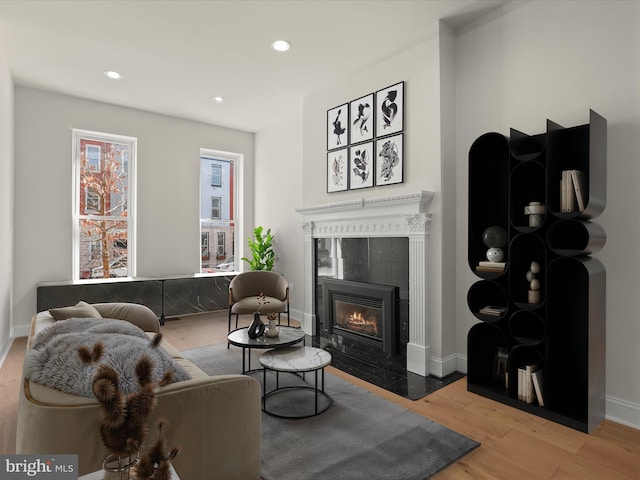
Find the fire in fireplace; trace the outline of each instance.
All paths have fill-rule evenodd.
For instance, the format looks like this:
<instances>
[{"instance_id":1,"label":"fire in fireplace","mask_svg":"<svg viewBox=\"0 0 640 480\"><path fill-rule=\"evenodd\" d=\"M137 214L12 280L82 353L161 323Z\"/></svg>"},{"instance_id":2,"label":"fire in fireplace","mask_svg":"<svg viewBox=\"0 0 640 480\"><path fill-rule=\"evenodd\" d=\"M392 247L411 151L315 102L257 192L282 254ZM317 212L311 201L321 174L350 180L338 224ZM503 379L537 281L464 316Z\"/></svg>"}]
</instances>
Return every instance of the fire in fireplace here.
<instances>
[{"instance_id":1,"label":"fire in fireplace","mask_svg":"<svg viewBox=\"0 0 640 480\"><path fill-rule=\"evenodd\" d=\"M380 320L380 309L365 306L350 302L335 300L335 327L376 338L382 339L382 330L379 326Z\"/></svg>"},{"instance_id":2,"label":"fire in fireplace","mask_svg":"<svg viewBox=\"0 0 640 480\"><path fill-rule=\"evenodd\" d=\"M359 342L377 347L387 353L393 354L397 352L398 344L398 287L351 281L325 278L323 282L323 289L324 311L327 318L325 324L329 334L341 336L355 342Z\"/></svg>"}]
</instances>

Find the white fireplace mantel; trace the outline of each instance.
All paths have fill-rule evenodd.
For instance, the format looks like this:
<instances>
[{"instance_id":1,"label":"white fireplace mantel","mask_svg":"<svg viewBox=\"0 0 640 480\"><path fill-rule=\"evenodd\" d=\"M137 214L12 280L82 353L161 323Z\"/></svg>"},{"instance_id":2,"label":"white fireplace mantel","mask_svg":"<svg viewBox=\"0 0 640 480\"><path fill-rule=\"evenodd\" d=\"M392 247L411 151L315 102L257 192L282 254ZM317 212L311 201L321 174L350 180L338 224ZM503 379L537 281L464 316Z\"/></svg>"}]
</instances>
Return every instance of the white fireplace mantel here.
<instances>
[{"instance_id":1,"label":"white fireplace mantel","mask_svg":"<svg viewBox=\"0 0 640 480\"><path fill-rule=\"evenodd\" d=\"M431 216L429 209L434 193L426 190L415 193L376 198L362 198L357 200L318 205L299 208L295 210L304 216L303 226L304 234L304 305L303 328L307 334L316 334L313 238L375 237L409 237L409 342L407 346L407 370L425 376L429 374L430 357L428 303L428 244Z\"/></svg>"}]
</instances>

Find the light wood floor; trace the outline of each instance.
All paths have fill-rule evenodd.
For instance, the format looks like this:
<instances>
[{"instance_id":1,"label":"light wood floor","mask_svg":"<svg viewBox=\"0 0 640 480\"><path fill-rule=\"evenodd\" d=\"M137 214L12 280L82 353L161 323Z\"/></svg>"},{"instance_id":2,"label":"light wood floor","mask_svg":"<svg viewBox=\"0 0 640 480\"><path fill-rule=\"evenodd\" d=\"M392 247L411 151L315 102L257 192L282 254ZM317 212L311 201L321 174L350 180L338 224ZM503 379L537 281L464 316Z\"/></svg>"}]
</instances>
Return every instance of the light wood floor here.
<instances>
[{"instance_id":1,"label":"light wood floor","mask_svg":"<svg viewBox=\"0 0 640 480\"><path fill-rule=\"evenodd\" d=\"M432 480L464 480L475 479L492 480L537 479L560 480L640 480L640 431L608 421L603 422L595 431L588 435L503 405L466 391L466 380L462 379L418 401L410 401L360 380L328 366L331 373L359 385L384 398L407 408L480 442L480 447L435 476ZM16 404L26 342L24 338L16 340L0 371L0 453L15 453ZM166 339L180 350L208 344L225 342L227 326L226 311L167 320L163 330Z\"/></svg>"}]
</instances>

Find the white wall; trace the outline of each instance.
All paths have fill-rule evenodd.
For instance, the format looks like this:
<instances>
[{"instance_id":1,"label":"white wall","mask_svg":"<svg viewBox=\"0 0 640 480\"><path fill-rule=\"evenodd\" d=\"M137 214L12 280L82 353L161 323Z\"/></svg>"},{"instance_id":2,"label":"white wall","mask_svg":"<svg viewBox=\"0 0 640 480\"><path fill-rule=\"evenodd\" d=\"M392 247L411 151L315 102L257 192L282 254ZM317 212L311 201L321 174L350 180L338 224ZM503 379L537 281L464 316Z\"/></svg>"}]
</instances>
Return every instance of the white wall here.
<instances>
[{"instance_id":1,"label":"white wall","mask_svg":"<svg viewBox=\"0 0 640 480\"><path fill-rule=\"evenodd\" d=\"M252 226L254 142L253 134L102 103L17 86L15 94L15 208L19 214L15 217L14 280L14 326L25 329L36 310L36 286L38 282L68 280L72 279L72 184L71 127L138 137L137 188L137 277L198 273L200 268L199 195L200 147L244 154L244 183L246 214L242 222Z\"/></svg>"},{"instance_id":2,"label":"white wall","mask_svg":"<svg viewBox=\"0 0 640 480\"><path fill-rule=\"evenodd\" d=\"M274 270L284 275L290 285L290 305L292 317L301 320L303 307L303 242L302 217L294 210L302 205L303 178L302 169L303 132L302 125L302 105L298 110L287 118L280 121L275 125L256 134L255 141L255 194L256 202L254 208L255 224L271 229L274 236L274 249L277 257Z\"/></svg>"},{"instance_id":3,"label":"white wall","mask_svg":"<svg viewBox=\"0 0 640 480\"><path fill-rule=\"evenodd\" d=\"M496 131L509 136L509 127L531 134L545 133L547 118L567 127L589 123L589 107L608 119L608 197L606 211L594 221L604 227L608 237L604 249L593 256L601 260L607 271L607 358L606 375L607 417L640 427L640 378L636 372L640 361L640 325L637 302L640 291L638 277L640 269L640 224L638 220L640 165L640 6L639 2L601 1L557 1L553 2L528 2L517 8L508 7L459 33L457 55L457 149L459 208L457 247L459 259L466 259L467 166L469 146L483 132ZM457 268L458 351L466 353L466 333L476 321L466 307L466 293L475 279L465 262L459 261Z\"/></svg>"},{"instance_id":4,"label":"white wall","mask_svg":"<svg viewBox=\"0 0 640 480\"><path fill-rule=\"evenodd\" d=\"M449 265L443 269L443 246L447 241L452 247L453 243L450 239L443 239L442 154L440 81L440 57L441 53L440 28L436 23L431 29L429 40L418 46L315 92L307 96L304 101L303 126L303 205L307 206L366 198L373 198L423 190L436 192L431 206L432 215L429 260L428 296L430 321L429 337L431 345L432 360L437 362L454 353L455 343L452 338L455 327L454 319L445 315L453 314L453 295L449 292L450 306L442 303L448 297L441 288L449 283L453 289L455 269ZM326 193L326 120L327 110L403 80L405 81L405 160L404 183L400 184L330 194ZM442 52L446 55L452 55L452 47L444 45ZM450 338L446 345L442 345L442 338ZM453 162L453 154L448 157Z\"/></svg>"},{"instance_id":5,"label":"white wall","mask_svg":"<svg viewBox=\"0 0 640 480\"><path fill-rule=\"evenodd\" d=\"M12 180L14 164L13 155L13 126L14 86L6 59L2 48L0 48L0 365L1 365L11 345L11 308L12 274L13 201L13 184Z\"/></svg>"}]
</instances>

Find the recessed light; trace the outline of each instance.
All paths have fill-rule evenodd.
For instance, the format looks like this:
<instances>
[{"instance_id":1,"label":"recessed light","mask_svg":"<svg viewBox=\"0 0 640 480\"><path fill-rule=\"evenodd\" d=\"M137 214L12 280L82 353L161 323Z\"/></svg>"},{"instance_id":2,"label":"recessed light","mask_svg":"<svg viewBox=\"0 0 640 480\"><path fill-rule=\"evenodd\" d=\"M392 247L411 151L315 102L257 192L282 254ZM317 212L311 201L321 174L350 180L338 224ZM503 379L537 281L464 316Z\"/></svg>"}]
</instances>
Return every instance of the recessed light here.
<instances>
[{"instance_id":1,"label":"recessed light","mask_svg":"<svg viewBox=\"0 0 640 480\"><path fill-rule=\"evenodd\" d=\"M271 45L273 49L277 51L282 52L288 51L291 47L290 43L284 40L276 40Z\"/></svg>"},{"instance_id":2,"label":"recessed light","mask_svg":"<svg viewBox=\"0 0 640 480\"><path fill-rule=\"evenodd\" d=\"M110 70L108 70L104 72L104 75L111 79L118 80L122 79L123 77L123 75L118 72Z\"/></svg>"},{"instance_id":3,"label":"recessed light","mask_svg":"<svg viewBox=\"0 0 640 480\"><path fill-rule=\"evenodd\" d=\"M220 96L217 96L212 99L215 103L224 103L225 101L225 99L224 98Z\"/></svg>"}]
</instances>

